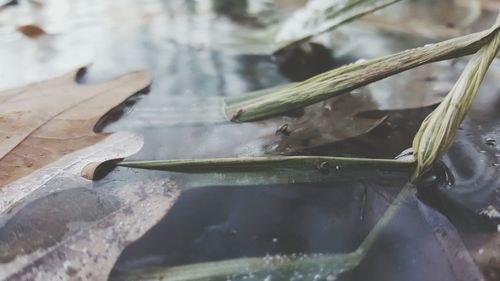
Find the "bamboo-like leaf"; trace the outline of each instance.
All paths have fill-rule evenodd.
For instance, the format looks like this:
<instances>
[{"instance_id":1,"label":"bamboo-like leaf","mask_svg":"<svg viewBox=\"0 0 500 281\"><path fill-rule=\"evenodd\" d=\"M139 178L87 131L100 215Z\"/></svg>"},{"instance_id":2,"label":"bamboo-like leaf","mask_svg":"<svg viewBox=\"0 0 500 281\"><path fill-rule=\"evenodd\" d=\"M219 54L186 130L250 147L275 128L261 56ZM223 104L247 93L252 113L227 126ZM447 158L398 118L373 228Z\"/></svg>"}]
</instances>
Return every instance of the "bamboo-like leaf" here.
<instances>
[{"instance_id":1,"label":"bamboo-like leaf","mask_svg":"<svg viewBox=\"0 0 500 281\"><path fill-rule=\"evenodd\" d=\"M500 49L500 33L496 31L496 34L490 42L479 50L470 60L462 74L450 92L439 106L425 119L415 137L413 143L414 153L418 164L414 175L418 176L427 170L438 160L444 155L454 140L458 129L461 123L470 109L479 89L482 81L491 63ZM497 27L500 23L500 14L496 22Z\"/></svg>"},{"instance_id":2,"label":"bamboo-like leaf","mask_svg":"<svg viewBox=\"0 0 500 281\"><path fill-rule=\"evenodd\" d=\"M314 0L309 2L306 7L298 11L294 14L286 21L276 37L277 50L296 44L298 44L308 40L315 35L331 30L340 25L353 20L366 14L382 8L399 1L400 0L333 0L329 1L321 0Z\"/></svg>"},{"instance_id":3,"label":"bamboo-like leaf","mask_svg":"<svg viewBox=\"0 0 500 281\"><path fill-rule=\"evenodd\" d=\"M294 83L271 90L261 91L256 94L251 94L246 97L242 97L236 100L227 100L225 110L229 120L240 122L245 122L259 120L283 114L335 96L412 68L429 63L469 55L477 51L491 40L498 31L500 24L496 23L493 27L485 31L464 36L386 56L344 66L318 75L300 83Z\"/></svg>"},{"instance_id":4,"label":"bamboo-like leaf","mask_svg":"<svg viewBox=\"0 0 500 281\"><path fill-rule=\"evenodd\" d=\"M374 159L306 156L292 156L288 157L256 157L186 160L131 161L119 162L117 166L155 170L163 170L184 173L179 175L187 188L197 188L207 186L220 185L241 186L267 184L314 183L329 182L350 179L371 179L375 177L379 177L381 173L400 173L410 175L415 166L414 160L396 160Z\"/></svg>"},{"instance_id":5,"label":"bamboo-like leaf","mask_svg":"<svg viewBox=\"0 0 500 281\"><path fill-rule=\"evenodd\" d=\"M345 170L352 169L379 169L396 170L401 169L406 170L413 165L414 161L405 161L385 159L350 158L338 157L311 156L291 156L287 157L252 157L230 158L208 159L178 160L129 161L119 162L117 166L145 169L171 171L187 173L220 172L259 171L265 171L271 169L299 169L305 171L319 171L324 172Z\"/></svg>"}]
</instances>

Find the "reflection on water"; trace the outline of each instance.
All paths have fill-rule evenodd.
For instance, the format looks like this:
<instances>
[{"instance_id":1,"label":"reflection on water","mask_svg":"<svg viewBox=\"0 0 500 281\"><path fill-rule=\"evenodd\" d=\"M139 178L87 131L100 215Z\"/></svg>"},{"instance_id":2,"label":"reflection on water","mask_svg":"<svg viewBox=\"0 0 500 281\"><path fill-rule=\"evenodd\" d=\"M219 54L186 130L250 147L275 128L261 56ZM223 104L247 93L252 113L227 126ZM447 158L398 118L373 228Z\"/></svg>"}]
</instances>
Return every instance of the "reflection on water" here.
<instances>
[{"instance_id":1,"label":"reflection on water","mask_svg":"<svg viewBox=\"0 0 500 281\"><path fill-rule=\"evenodd\" d=\"M223 119L220 99L288 82L268 55L270 26L275 20L265 17L274 10L267 4L252 6L255 13L248 15L232 1L216 1L219 13L211 12L211 1L45 1L42 8L34 8L27 2L0 14L0 62L0 88L7 88L54 76L80 65L92 63L82 83L96 83L137 68L148 69L155 77L149 93L137 97L134 106L125 108L121 118L105 127L104 131L136 130L145 136L145 148L132 159L159 159L261 155L266 151L262 146L250 144L258 137L276 129L254 124L236 125L213 125ZM186 191L166 218L124 252L116 266L117 271L161 265L168 266L249 256L297 253L346 253L356 248L378 219L408 178L397 173L392 175L382 174L369 180L349 179L314 185L298 184L234 186L216 186ZM464 211L469 214L488 205L498 206L498 147L484 144L484 138L500 138L497 121L499 84L495 84L499 66L496 62L482 89L476 106L445 161L457 180L452 188L440 188L432 205L451 217L465 238L467 246L474 250L485 240L477 239L486 232L481 227L469 229ZM356 270L341 276L343 280L467 280L457 274L457 264L465 271L474 266L441 249L447 246L420 210L418 202L413 196L386 229L366 258ZM291 153L319 155L348 155L391 158L411 145L411 140L421 121L431 108L392 111L382 125L367 134L333 144L324 143L316 148L300 147ZM387 54L423 44L444 34L417 37L402 30L382 29L362 20L317 40L332 45L335 64ZM432 65L368 86L376 98L373 102L381 109L393 108L404 109L404 101L418 102L420 92L446 93L464 66L459 62ZM410 17L437 27L446 27L460 33L477 30L492 22L489 13L460 29L452 29L452 25L460 26L460 18L474 19L474 11L461 1L405 1L375 15L396 21ZM121 168L93 185L100 189L145 177L163 176L169 173L134 171ZM50 35L30 40L15 32L15 25L39 22ZM176 122L194 117L205 120L204 126L165 126L174 114ZM422 31L422 27L410 22L401 27ZM455 209L443 208L443 202L457 203ZM314 73L312 69L301 69L301 75ZM436 194L436 183L427 188ZM398 102L390 97L404 95Z\"/></svg>"}]
</instances>

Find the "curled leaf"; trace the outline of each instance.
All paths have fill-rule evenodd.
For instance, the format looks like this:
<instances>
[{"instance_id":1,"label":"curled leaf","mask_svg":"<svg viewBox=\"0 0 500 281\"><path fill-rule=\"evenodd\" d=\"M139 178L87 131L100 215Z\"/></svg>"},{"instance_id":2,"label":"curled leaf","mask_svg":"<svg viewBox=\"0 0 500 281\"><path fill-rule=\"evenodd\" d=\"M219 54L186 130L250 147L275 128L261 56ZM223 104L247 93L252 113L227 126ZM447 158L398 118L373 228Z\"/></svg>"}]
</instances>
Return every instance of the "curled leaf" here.
<instances>
[{"instance_id":1,"label":"curled leaf","mask_svg":"<svg viewBox=\"0 0 500 281\"><path fill-rule=\"evenodd\" d=\"M473 103L475 97L490 65L500 48L500 33L496 31L491 41L481 48L471 59L460 77L450 92L440 105L425 119L413 141L414 154L418 164L414 176L417 177L427 170L438 160L444 155L454 140L458 129ZM497 19L497 25L500 25L500 15Z\"/></svg>"},{"instance_id":2,"label":"curled leaf","mask_svg":"<svg viewBox=\"0 0 500 281\"><path fill-rule=\"evenodd\" d=\"M65 155L96 143L106 138L109 134L94 132L95 127L99 125L103 116L122 103L128 98L147 87L151 82L151 78L147 72L143 71L131 72L113 80L93 85L81 85L76 82L76 78L84 72L86 68L80 68L62 76L53 79L32 84L19 88L0 92L0 186L7 184L59 159Z\"/></svg>"}]
</instances>

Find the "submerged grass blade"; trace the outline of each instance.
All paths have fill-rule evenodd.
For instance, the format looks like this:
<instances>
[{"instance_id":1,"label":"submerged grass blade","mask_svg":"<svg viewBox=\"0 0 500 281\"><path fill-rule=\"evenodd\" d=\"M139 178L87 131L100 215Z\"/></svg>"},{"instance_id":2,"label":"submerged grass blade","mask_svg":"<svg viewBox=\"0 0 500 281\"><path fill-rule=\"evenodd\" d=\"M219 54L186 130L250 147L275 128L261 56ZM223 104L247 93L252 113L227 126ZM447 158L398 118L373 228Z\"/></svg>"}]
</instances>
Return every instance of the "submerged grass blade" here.
<instances>
[{"instance_id":1,"label":"submerged grass blade","mask_svg":"<svg viewBox=\"0 0 500 281\"><path fill-rule=\"evenodd\" d=\"M279 32L276 38L276 51L290 46L304 42L316 35L333 29L343 24L399 1L401 0L349 0L345 1L335 0L331 1L317 0L313 0L308 3L306 7L298 11L287 20Z\"/></svg>"},{"instance_id":2,"label":"submerged grass blade","mask_svg":"<svg viewBox=\"0 0 500 281\"><path fill-rule=\"evenodd\" d=\"M401 72L424 64L473 54L490 41L500 28L500 24L496 23L493 27L488 30L413 49L379 58L340 67L316 76L302 82L281 86L273 90L267 90L261 91L257 94L253 94L232 100L227 100L225 110L229 120L240 122L246 122L260 120L283 114L335 96Z\"/></svg>"},{"instance_id":3,"label":"submerged grass blade","mask_svg":"<svg viewBox=\"0 0 500 281\"><path fill-rule=\"evenodd\" d=\"M267 276L272 276L272 280L292 280L293 276L301 275L303 280L319 280L327 278L329 275L334 276L343 272L351 270L359 264L361 257L359 253L355 252L349 254L327 255L315 255L310 257L303 255L282 255L251 258L243 258L213 262L200 263L190 265L151 269L144 272L126 273L120 273L110 277L110 280L147 280L170 281L212 281L235 280L258 281L267 280Z\"/></svg>"},{"instance_id":4,"label":"submerged grass blade","mask_svg":"<svg viewBox=\"0 0 500 281\"><path fill-rule=\"evenodd\" d=\"M271 169L298 169L302 171L317 171L324 172L345 170L350 168L355 169L363 168L372 169L386 169L394 171L401 170L407 170L413 167L414 161L405 161L384 159L351 158L335 157L313 156L289 156L287 157L252 157L230 158L208 159L178 160L129 161L119 162L117 166L156 170L162 170L189 173L216 172L265 171Z\"/></svg>"},{"instance_id":5,"label":"submerged grass blade","mask_svg":"<svg viewBox=\"0 0 500 281\"><path fill-rule=\"evenodd\" d=\"M381 232L392 219L408 197L413 193L414 187L413 183L409 182L403 188L381 218L356 250L350 253L325 255L305 256L296 255L276 256L271 256L256 258L243 258L213 262L209 262L173 267L149 269L143 272L122 272L110 277L110 280L151 280L174 281L202 281L244 280L249 281L266 280L270 275L272 280L290 280L295 276L300 275L302 280L330 280L334 280L339 274L354 269L364 258L366 254L371 248Z\"/></svg>"},{"instance_id":6,"label":"submerged grass blade","mask_svg":"<svg viewBox=\"0 0 500 281\"><path fill-rule=\"evenodd\" d=\"M460 77L446 97L441 103L423 122L413 141L413 146L414 154L418 164L414 176L417 177L423 173L444 155L454 140L458 129L461 123L470 109L479 89L482 81L491 63L500 49L500 33L497 31L492 40L478 51L470 60ZM500 14L496 21L497 27L500 23Z\"/></svg>"}]
</instances>

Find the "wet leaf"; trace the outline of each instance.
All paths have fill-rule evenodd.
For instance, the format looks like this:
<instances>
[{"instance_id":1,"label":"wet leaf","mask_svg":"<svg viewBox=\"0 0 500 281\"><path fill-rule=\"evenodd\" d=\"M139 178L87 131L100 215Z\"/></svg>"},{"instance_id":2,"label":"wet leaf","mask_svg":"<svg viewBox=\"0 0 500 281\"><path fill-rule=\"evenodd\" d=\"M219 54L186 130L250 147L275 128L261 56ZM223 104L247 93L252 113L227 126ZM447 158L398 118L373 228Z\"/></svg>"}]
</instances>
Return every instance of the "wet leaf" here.
<instances>
[{"instance_id":1,"label":"wet leaf","mask_svg":"<svg viewBox=\"0 0 500 281\"><path fill-rule=\"evenodd\" d=\"M294 169L302 169L312 171L317 171L326 173L335 172L339 173L351 169L386 169L390 170L405 169L409 169L413 166L413 161L406 161L375 159L335 157L314 156L290 156L286 157L248 157L232 158L210 159L178 160L129 161L119 162L118 166L146 169L172 171L191 173L209 172L218 171L222 172L241 171L261 171L271 169L281 170Z\"/></svg>"},{"instance_id":2,"label":"wet leaf","mask_svg":"<svg viewBox=\"0 0 500 281\"><path fill-rule=\"evenodd\" d=\"M283 114L333 97L415 67L429 63L467 55L473 53L486 44L498 30L500 26L496 23L491 29L481 32L425 46L378 58L343 66L320 74L300 83L293 83L257 97L251 95L246 99L235 101L228 101L226 105L226 113L229 120L233 119L238 122L246 122L260 120Z\"/></svg>"},{"instance_id":3,"label":"wet leaf","mask_svg":"<svg viewBox=\"0 0 500 281\"><path fill-rule=\"evenodd\" d=\"M36 38L47 34L44 29L43 30L40 26L33 24L30 24L26 25L20 26L16 29L20 32L26 36L32 38Z\"/></svg>"},{"instance_id":4,"label":"wet leaf","mask_svg":"<svg viewBox=\"0 0 500 281\"><path fill-rule=\"evenodd\" d=\"M143 146L142 137L129 133L115 133L94 145L74 152L4 187L0 192L0 218L2 222L0 229L0 280L57 280L102 280L106 279L116 259L124 248L143 234L166 214L179 194L176 182L169 178L151 179L140 181L129 181L125 184L115 184L105 189L94 188L92 182L84 179L79 175L82 168L90 163L103 161L107 159L127 156L139 150Z\"/></svg>"},{"instance_id":5,"label":"wet leaf","mask_svg":"<svg viewBox=\"0 0 500 281\"><path fill-rule=\"evenodd\" d=\"M37 198L17 208L10 210L11 215L0 230L0 262L2 266L1 279L7 280L105 280L119 255L126 246L140 237L166 214L179 194L176 183L168 178L161 180L151 180L119 187L110 192L94 189L90 186L70 188Z\"/></svg>"},{"instance_id":6,"label":"wet leaf","mask_svg":"<svg viewBox=\"0 0 500 281\"><path fill-rule=\"evenodd\" d=\"M147 87L151 82L150 76L144 71L132 72L110 81L104 83L92 85L81 85L75 82L75 77L84 69L79 69L60 77L19 88L0 92L0 186L26 175L52 162L69 153L96 143L105 138L109 134L95 134L94 129L105 114L132 95Z\"/></svg>"},{"instance_id":7,"label":"wet leaf","mask_svg":"<svg viewBox=\"0 0 500 281\"><path fill-rule=\"evenodd\" d=\"M210 262L167 268L160 268L148 270L144 272L125 273L120 275L114 275L109 280L130 280L193 281L202 280L206 281L239 280L259 281L260 280L293 280L296 275L298 279L311 280L336 280L337 276L356 267L362 259L361 253L351 253L349 254L305 256L297 255L285 255L269 256L258 258L244 258L214 262Z\"/></svg>"},{"instance_id":8,"label":"wet leaf","mask_svg":"<svg viewBox=\"0 0 500 281\"><path fill-rule=\"evenodd\" d=\"M348 22L366 14L382 8L400 0L336 0L330 1L318 0L308 1L307 6L293 14L284 24L276 38L277 50L296 44L298 44L308 40L315 35L328 31L344 23Z\"/></svg>"}]
</instances>

